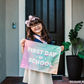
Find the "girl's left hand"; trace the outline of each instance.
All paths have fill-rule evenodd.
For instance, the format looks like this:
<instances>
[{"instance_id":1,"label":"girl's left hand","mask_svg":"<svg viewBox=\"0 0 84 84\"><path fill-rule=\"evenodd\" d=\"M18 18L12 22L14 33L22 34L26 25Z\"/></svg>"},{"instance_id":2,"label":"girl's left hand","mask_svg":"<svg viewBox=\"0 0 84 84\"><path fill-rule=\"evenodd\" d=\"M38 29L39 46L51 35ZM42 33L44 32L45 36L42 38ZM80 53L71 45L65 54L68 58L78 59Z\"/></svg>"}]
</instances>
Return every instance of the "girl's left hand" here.
<instances>
[{"instance_id":1,"label":"girl's left hand","mask_svg":"<svg viewBox=\"0 0 84 84\"><path fill-rule=\"evenodd\" d=\"M64 46L61 46L61 53L64 49Z\"/></svg>"}]
</instances>

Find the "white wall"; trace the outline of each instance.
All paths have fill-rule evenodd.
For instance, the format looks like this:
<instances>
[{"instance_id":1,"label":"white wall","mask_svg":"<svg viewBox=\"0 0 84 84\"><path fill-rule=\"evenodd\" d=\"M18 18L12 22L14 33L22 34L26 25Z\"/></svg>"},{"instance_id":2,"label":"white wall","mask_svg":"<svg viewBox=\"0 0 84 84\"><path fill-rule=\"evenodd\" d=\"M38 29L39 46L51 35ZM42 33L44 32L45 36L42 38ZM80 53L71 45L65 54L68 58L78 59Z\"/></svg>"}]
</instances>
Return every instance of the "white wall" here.
<instances>
[{"instance_id":1,"label":"white wall","mask_svg":"<svg viewBox=\"0 0 84 84\"><path fill-rule=\"evenodd\" d=\"M25 0L19 0L19 76L23 76L24 74L24 69L20 67L22 59L22 54L21 47L20 43L21 39L25 38Z\"/></svg>"},{"instance_id":2,"label":"white wall","mask_svg":"<svg viewBox=\"0 0 84 84\"><path fill-rule=\"evenodd\" d=\"M6 53L5 55L6 49L5 51L6 45L4 44L6 44L5 40L6 42L5 38L5 34L6 36L5 31L5 4L6 4L5 0L0 0L0 84L1 82L1 81L5 79L6 75Z\"/></svg>"},{"instance_id":3,"label":"white wall","mask_svg":"<svg viewBox=\"0 0 84 84\"><path fill-rule=\"evenodd\" d=\"M6 76L19 76L19 45L18 47L19 43L19 24L18 19L19 21L18 13L19 15L18 3L19 5L18 0L6 0ZM16 22L16 29L13 29L12 27L12 23L15 22Z\"/></svg>"},{"instance_id":4,"label":"white wall","mask_svg":"<svg viewBox=\"0 0 84 84\"><path fill-rule=\"evenodd\" d=\"M25 21L25 0L6 0L6 76L23 76L24 68L23 70L20 66L22 58L22 54L21 49L20 40L23 38L25 38L25 23L24 25ZM16 22L16 29L13 29L12 27L12 23L15 22Z\"/></svg>"},{"instance_id":5,"label":"white wall","mask_svg":"<svg viewBox=\"0 0 84 84\"><path fill-rule=\"evenodd\" d=\"M65 42L68 41L69 41L68 35L70 30L72 27L72 0L65 0ZM65 76L68 77L67 66L66 57L67 55L71 55L71 51L70 50L66 52L65 55Z\"/></svg>"},{"instance_id":6,"label":"white wall","mask_svg":"<svg viewBox=\"0 0 84 84\"><path fill-rule=\"evenodd\" d=\"M78 35L81 39L82 37L83 42L84 40L84 0L72 0L73 5L72 3L73 6L72 9L73 12L72 13L73 18L72 19L73 23L72 28L74 28L77 23L81 21L83 21L83 26L81 30L79 31ZM82 76L84 77L84 68L83 66ZM84 62L83 63L84 65Z\"/></svg>"}]
</instances>

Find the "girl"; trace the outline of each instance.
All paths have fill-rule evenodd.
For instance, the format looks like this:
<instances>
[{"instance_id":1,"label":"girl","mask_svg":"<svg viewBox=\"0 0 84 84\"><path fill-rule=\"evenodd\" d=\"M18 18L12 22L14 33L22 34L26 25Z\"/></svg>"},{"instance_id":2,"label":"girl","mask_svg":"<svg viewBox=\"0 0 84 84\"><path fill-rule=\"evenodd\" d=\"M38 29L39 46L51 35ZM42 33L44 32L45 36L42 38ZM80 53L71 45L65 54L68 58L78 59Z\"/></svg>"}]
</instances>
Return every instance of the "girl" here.
<instances>
[{"instance_id":1,"label":"girl","mask_svg":"<svg viewBox=\"0 0 84 84\"><path fill-rule=\"evenodd\" d=\"M44 42L49 44L53 44L52 41L51 37L49 35L48 31L47 31L43 22L40 18L36 16L31 16L30 14L29 19L30 20L26 20L25 24L27 25L26 31L27 31L27 40L31 40L37 42L44 43ZM25 69L23 81L24 83L33 84L53 84L52 78L51 74L43 73L44 72L39 72L27 69ZM21 42L22 54L24 51L25 41L26 39L22 39ZM60 50L63 51L64 50L64 46L61 46L62 49Z\"/></svg>"}]
</instances>

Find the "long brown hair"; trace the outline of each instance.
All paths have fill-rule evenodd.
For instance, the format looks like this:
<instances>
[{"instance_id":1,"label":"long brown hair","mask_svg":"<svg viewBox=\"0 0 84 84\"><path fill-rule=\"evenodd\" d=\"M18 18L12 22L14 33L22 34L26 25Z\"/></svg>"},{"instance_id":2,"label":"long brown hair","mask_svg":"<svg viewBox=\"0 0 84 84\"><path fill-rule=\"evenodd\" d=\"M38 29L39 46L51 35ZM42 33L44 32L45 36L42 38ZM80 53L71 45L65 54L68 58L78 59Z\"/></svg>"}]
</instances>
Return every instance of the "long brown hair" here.
<instances>
[{"instance_id":1,"label":"long brown hair","mask_svg":"<svg viewBox=\"0 0 84 84\"><path fill-rule=\"evenodd\" d=\"M38 23L41 23L42 25L41 38L41 39L45 40L48 44L51 44L51 37L50 37L48 32L42 20L38 17L39 18L35 18L35 20L31 20L29 24L30 27L26 26L27 38L28 39L29 37L30 40L34 40L35 39L34 36L35 33L31 30L31 26ZM36 17L38 16L34 16L32 17Z\"/></svg>"}]
</instances>

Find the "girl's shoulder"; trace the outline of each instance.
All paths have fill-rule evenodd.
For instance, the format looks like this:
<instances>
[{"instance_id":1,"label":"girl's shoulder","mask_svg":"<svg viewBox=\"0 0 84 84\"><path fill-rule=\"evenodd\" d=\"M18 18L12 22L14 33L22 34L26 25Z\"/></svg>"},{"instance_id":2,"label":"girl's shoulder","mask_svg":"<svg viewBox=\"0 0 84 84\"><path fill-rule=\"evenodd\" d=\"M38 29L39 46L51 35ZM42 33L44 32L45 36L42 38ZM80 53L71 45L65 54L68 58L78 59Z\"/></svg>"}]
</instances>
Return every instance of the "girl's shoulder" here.
<instances>
[{"instance_id":1,"label":"girl's shoulder","mask_svg":"<svg viewBox=\"0 0 84 84\"><path fill-rule=\"evenodd\" d=\"M30 38L26 39L29 40L29 39Z\"/></svg>"},{"instance_id":2,"label":"girl's shoulder","mask_svg":"<svg viewBox=\"0 0 84 84\"><path fill-rule=\"evenodd\" d=\"M43 43L38 39L36 38L35 37L34 42L36 42ZM31 40L29 38L26 40Z\"/></svg>"},{"instance_id":3,"label":"girl's shoulder","mask_svg":"<svg viewBox=\"0 0 84 84\"><path fill-rule=\"evenodd\" d=\"M40 39L36 38L33 40L36 42L43 43ZM51 39L51 43L53 46L53 41L51 36L49 35ZM39 35L35 34L36 36L41 37ZM29 38L26 40L31 40Z\"/></svg>"}]
</instances>

